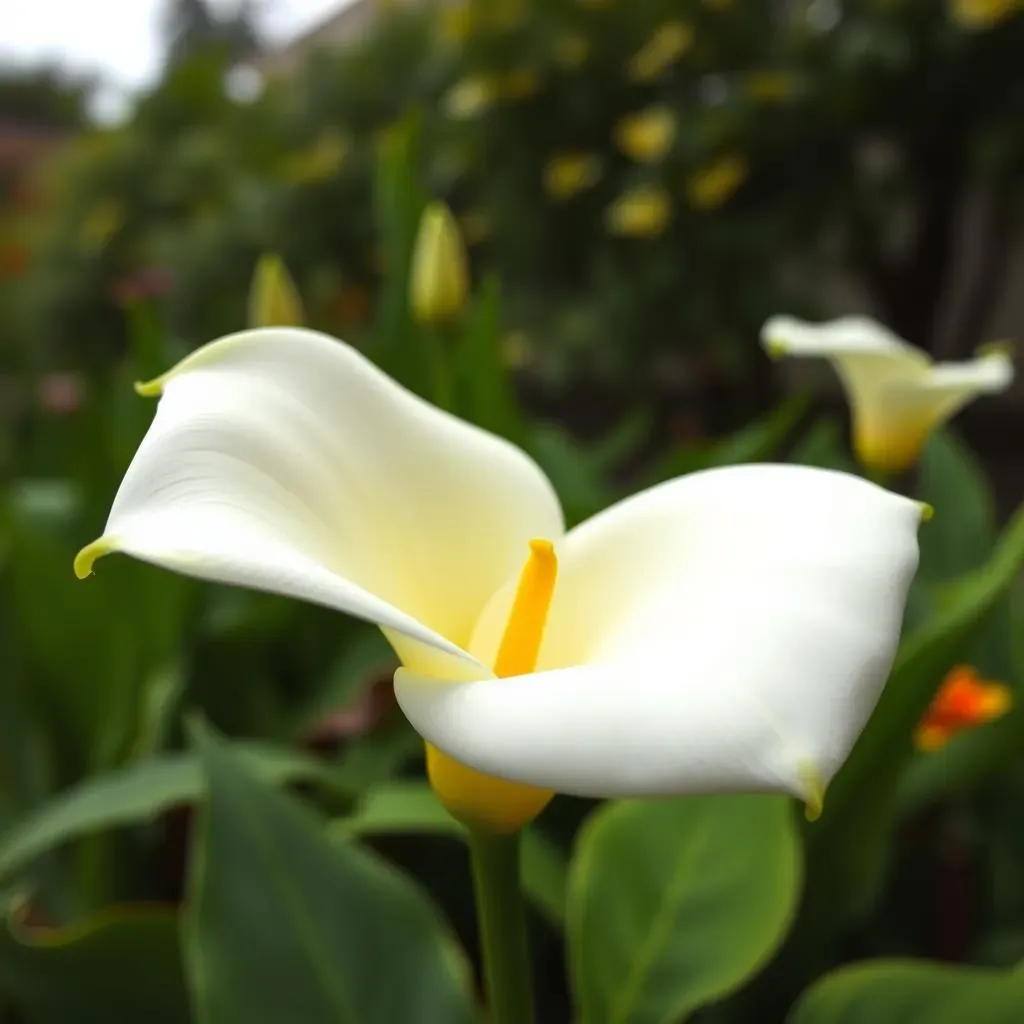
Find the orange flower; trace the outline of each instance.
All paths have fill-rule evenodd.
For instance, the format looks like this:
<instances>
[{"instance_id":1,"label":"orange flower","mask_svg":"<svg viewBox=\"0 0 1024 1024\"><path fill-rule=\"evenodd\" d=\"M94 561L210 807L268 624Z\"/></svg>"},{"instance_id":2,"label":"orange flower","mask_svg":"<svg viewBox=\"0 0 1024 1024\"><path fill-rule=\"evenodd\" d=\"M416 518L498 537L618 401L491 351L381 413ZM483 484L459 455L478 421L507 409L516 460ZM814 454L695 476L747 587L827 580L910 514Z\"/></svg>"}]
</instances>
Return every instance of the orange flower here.
<instances>
[{"instance_id":1,"label":"orange flower","mask_svg":"<svg viewBox=\"0 0 1024 1024\"><path fill-rule=\"evenodd\" d=\"M1011 708L1012 696L1009 688L1004 683L983 680L972 666L957 666L948 673L927 711L917 726L914 738L915 746L921 751L934 751L944 746L959 732L994 720L1004 715Z\"/></svg>"}]
</instances>

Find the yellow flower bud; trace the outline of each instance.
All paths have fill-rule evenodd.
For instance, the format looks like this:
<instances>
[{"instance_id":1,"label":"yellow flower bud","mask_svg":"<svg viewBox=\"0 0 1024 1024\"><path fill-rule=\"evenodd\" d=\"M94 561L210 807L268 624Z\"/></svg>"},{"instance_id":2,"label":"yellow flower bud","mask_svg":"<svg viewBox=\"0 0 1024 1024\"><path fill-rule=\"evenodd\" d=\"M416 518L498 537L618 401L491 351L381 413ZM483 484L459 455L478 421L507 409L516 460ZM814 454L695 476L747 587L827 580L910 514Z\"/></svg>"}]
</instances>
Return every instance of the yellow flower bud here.
<instances>
[{"instance_id":1,"label":"yellow flower bud","mask_svg":"<svg viewBox=\"0 0 1024 1024\"><path fill-rule=\"evenodd\" d=\"M672 215L672 204L670 196L660 185L642 185L623 193L606 211L606 226L612 234L634 237L655 237L663 233Z\"/></svg>"},{"instance_id":2,"label":"yellow flower bud","mask_svg":"<svg viewBox=\"0 0 1024 1024\"><path fill-rule=\"evenodd\" d=\"M250 292L249 311L249 323L250 327L302 326L304 322L303 306L296 287L285 265L278 255L265 254L258 263L254 274Z\"/></svg>"},{"instance_id":3,"label":"yellow flower bud","mask_svg":"<svg viewBox=\"0 0 1024 1024\"><path fill-rule=\"evenodd\" d=\"M740 187L747 178L749 171L746 160L740 155L726 155L698 171L688 180L687 192L691 205L698 209L715 209L724 204Z\"/></svg>"},{"instance_id":4,"label":"yellow flower bud","mask_svg":"<svg viewBox=\"0 0 1024 1024\"><path fill-rule=\"evenodd\" d=\"M595 184L601 175L601 165L599 157L593 154L579 153L567 153L554 156L547 164L544 170L544 184L547 194L556 201L566 200Z\"/></svg>"},{"instance_id":5,"label":"yellow flower bud","mask_svg":"<svg viewBox=\"0 0 1024 1024\"><path fill-rule=\"evenodd\" d=\"M420 323L428 325L440 324L457 316L465 304L468 292L468 271L465 247L452 213L444 203L434 202L426 207L422 216L413 254L411 286L411 300L414 313Z\"/></svg>"},{"instance_id":6,"label":"yellow flower bud","mask_svg":"<svg viewBox=\"0 0 1024 1024\"><path fill-rule=\"evenodd\" d=\"M478 116L485 111L494 103L495 91L493 83L485 78L477 76L463 79L455 84L445 95L442 102L446 114L453 119L470 119Z\"/></svg>"},{"instance_id":7,"label":"yellow flower bud","mask_svg":"<svg viewBox=\"0 0 1024 1024\"><path fill-rule=\"evenodd\" d=\"M668 106L660 105L651 107L619 120L615 130L615 139L618 146L624 153L636 161L649 163L658 161L669 151L675 139L677 125L674 112Z\"/></svg>"},{"instance_id":8,"label":"yellow flower bud","mask_svg":"<svg viewBox=\"0 0 1024 1024\"><path fill-rule=\"evenodd\" d=\"M646 82L657 78L667 70L673 63L691 49L694 41L694 32L692 26L682 21L673 21L665 23L658 28L647 43L632 57L627 72L632 80Z\"/></svg>"},{"instance_id":9,"label":"yellow flower bud","mask_svg":"<svg viewBox=\"0 0 1024 1024\"><path fill-rule=\"evenodd\" d=\"M1024 9L1023 0L951 0L951 17L961 27L970 30L983 30L989 28L1018 11Z\"/></svg>"}]
</instances>

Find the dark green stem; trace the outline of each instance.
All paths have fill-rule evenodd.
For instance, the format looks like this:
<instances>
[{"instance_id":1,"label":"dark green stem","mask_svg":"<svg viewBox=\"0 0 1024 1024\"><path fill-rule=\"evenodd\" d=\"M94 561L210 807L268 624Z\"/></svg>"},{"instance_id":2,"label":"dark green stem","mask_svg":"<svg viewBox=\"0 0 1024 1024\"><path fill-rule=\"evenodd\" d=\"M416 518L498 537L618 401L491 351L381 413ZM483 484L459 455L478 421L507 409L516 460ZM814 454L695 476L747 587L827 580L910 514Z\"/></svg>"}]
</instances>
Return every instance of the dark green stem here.
<instances>
[{"instance_id":1,"label":"dark green stem","mask_svg":"<svg viewBox=\"0 0 1024 1024\"><path fill-rule=\"evenodd\" d=\"M525 913L520 880L520 834L498 836L471 829L469 842L490 1024L532 1024L534 1017L533 995Z\"/></svg>"}]
</instances>

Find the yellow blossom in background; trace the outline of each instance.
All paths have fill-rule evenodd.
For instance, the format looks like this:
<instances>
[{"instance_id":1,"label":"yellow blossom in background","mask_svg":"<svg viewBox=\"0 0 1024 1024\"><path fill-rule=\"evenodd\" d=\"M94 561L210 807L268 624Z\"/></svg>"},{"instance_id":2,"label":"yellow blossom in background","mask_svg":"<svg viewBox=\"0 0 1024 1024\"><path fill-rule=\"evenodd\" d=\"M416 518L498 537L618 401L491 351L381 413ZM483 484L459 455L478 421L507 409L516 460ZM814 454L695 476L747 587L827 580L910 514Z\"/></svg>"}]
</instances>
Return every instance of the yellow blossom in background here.
<instances>
[{"instance_id":1,"label":"yellow blossom in background","mask_svg":"<svg viewBox=\"0 0 1024 1024\"><path fill-rule=\"evenodd\" d=\"M447 5L441 8L439 19L440 34L443 41L454 45L462 43L472 35L477 26L477 20L476 12L472 3L463 1Z\"/></svg>"},{"instance_id":2,"label":"yellow blossom in background","mask_svg":"<svg viewBox=\"0 0 1024 1024\"><path fill-rule=\"evenodd\" d=\"M457 120L474 118L492 106L495 98L495 90L492 82L480 75L463 79L454 85L445 95L442 102L445 111L449 117Z\"/></svg>"},{"instance_id":3,"label":"yellow blossom in background","mask_svg":"<svg viewBox=\"0 0 1024 1024\"><path fill-rule=\"evenodd\" d=\"M579 34L567 34L562 36L555 42L554 55L556 63L560 66L567 69L574 69L583 65L588 57L590 47L588 39L584 36Z\"/></svg>"},{"instance_id":4,"label":"yellow blossom in background","mask_svg":"<svg viewBox=\"0 0 1024 1024\"><path fill-rule=\"evenodd\" d=\"M678 59L691 49L694 42L694 32L692 26L682 21L666 22L658 28L647 43L633 56L628 67L629 77L635 81L650 81L660 76Z\"/></svg>"},{"instance_id":5,"label":"yellow blossom in background","mask_svg":"<svg viewBox=\"0 0 1024 1024\"><path fill-rule=\"evenodd\" d=\"M731 198L747 178L749 171L748 163L742 156L731 154L720 158L693 174L687 182L687 196L692 206L698 209L714 209L720 207Z\"/></svg>"},{"instance_id":6,"label":"yellow blossom in background","mask_svg":"<svg viewBox=\"0 0 1024 1024\"><path fill-rule=\"evenodd\" d=\"M978 29L982 30L990 27L1017 12L1024 10L1024 0L951 0L950 7L951 16L958 25L969 30Z\"/></svg>"},{"instance_id":7,"label":"yellow blossom in background","mask_svg":"<svg viewBox=\"0 0 1024 1024\"><path fill-rule=\"evenodd\" d=\"M798 94L800 87L800 78L794 73L783 71L753 71L742 76L742 91L752 103L763 105L781 104L790 101Z\"/></svg>"},{"instance_id":8,"label":"yellow blossom in background","mask_svg":"<svg viewBox=\"0 0 1024 1024\"><path fill-rule=\"evenodd\" d=\"M658 236L663 233L671 218L673 209L671 198L662 186L649 184L639 186L622 194L605 211L606 226L610 233L623 236L649 238Z\"/></svg>"},{"instance_id":9,"label":"yellow blossom in background","mask_svg":"<svg viewBox=\"0 0 1024 1024\"><path fill-rule=\"evenodd\" d=\"M96 252L104 248L116 232L123 226L124 216L122 208L117 202L111 200L101 202L95 205L85 218L80 228L79 239L83 248L90 252Z\"/></svg>"},{"instance_id":10,"label":"yellow blossom in background","mask_svg":"<svg viewBox=\"0 0 1024 1024\"><path fill-rule=\"evenodd\" d=\"M299 326L304 325L304 314L302 302L294 282L281 258L275 254L265 254L260 260L254 273L250 291L248 323L250 327Z\"/></svg>"},{"instance_id":11,"label":"yellow blossom in background","mask_svg":"<svg viewBox=\"0 0 1024 1024\"><path fill-rule=\"evenodd\" d=\"M502 76L499 80L497 92L500 98L506 101L515 101L527 98L537 92L540 84L540 77L536 68L530 67L521 67L513 70Z\"/></svg>"},{"instance_id":12,"label":"yellow blossom in background","mask_svg":"<svg viewBox=\"0 0 1024 1024\"><path fill-rule=\"evenodd\" d=\"M469 289L469 274L465 247L456 222L449 208L442 202L432 202L424 209L414 248L411 272L411 305L418 321L423 324L432 325L444 323L456 317L465 305Z\"/></svg>"},{"instance_id":13,"label":"yellow blossom in background","mask_svg":"<svg viewBox=\"0 0 1024 1024\"><path fill-rule=\"evenodd\" d=\"M475 245L487 239L491 234L491 221L485 212L478 210L469 210L459 218L459 223L464 240L469 245Z\"/></svg>"},{"instance_id":14,"label":"yellow blossom in background","mask_svg":"<svg viewBox=\"0 0 1024 1024\"><path fill-rule=\"evenodd\" d=\"M677 122L675 114L668 106L658 105L649 107L635 114L630 115L620 120L615 129L615 141L621 151L637 162L657 162L670 150L676 136Z\"/></svg>"},{"instance_id":15,"label":"yellow blossom in background","mask_svg":"<svg viewBox=\"0 0 1024 1024\"><path fill-rule=\"evenodd\" d=\"M599 180L601 173L601 163L598 155L586 153L565 153L554 156L544 168L544 187L550 198L557 200L565 200L592 186Z\"/></svg>"},{"instance_id":16,"label":"yellow blossom in background","mask_svg":"<svg viewBox=\"0 0 1024 1024\"><path fill-rule=\"evenodd\" d=\"M350 148L350 142L345 134L336 129L326 129L314 144L306 149L285 158L281 168L281 175L285 180L294 184L311 184L323 182L331 179L338 173Z\"/></svg>"},{"instance_id":17,"label":"yellow blossom in background","mask_svg":"<svg viewBox=\"0 0 1024 1024\"><path fill-rule=\"evenodd\" d=\"M960 732L988 723L1005 715L1012 706L1011 690L1002 682L983 680L972 666L962 665L954 668L947 674L932 702L916 728L914 736L915 745L920 751L929 752L942 748Z\"/></svg>"}]
</instances>

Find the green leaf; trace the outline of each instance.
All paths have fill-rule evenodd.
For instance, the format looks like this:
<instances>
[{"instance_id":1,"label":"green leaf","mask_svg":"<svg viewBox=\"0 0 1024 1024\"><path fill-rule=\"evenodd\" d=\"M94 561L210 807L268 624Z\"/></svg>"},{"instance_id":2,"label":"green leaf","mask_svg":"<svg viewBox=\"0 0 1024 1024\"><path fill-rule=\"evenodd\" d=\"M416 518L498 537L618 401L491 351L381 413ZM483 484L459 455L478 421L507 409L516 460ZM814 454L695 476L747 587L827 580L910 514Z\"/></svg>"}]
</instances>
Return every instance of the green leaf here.
<instances>
[{"instance_id":1,"label":"green leaf","mask_svg":"<svg viewBox=\"0 0 1024 1024\"><path fill-rule=\"evenodd\" d=\"M346 839L355 836L374 836L394 834L430 834L466 840L467 830L445 810L427 783L419 781L400 781L375 786L367 792L351 816L332 823L328 832L333 838ZM527 828L522 835L521 867L524 892L550 923L559 928L564 924L567 870L563 853L536 828Z\"/></svg>"},{"instance_id":2,"label":"green leaf","mask_svg":"<svg viewBox=\"0 0 1024 1024\"><path fill-rule=\"evenodd\" d=\"M857 473L857 466L844 445L842 427L838 420L827 416L815 422L794 448L790 458L790 462L800 465Z\"/></svg>"},{"instance_id":3,"label":"green leaf","mask_svg":"<svg viewBox=\"0 0 1024 1024\"><path fill-rule=\"evenodd\" d=\"M805 993L788 1019L788 1024L967 1024L1019 1024L1024 1010L1024 973L1020 969L1010 972L909 961L882 961L857 965L826 976Z\"/></svg>"},{"instance_id":4,"label":"green leaf","mask_svg":"<svg viewBox=\"0 0 1024 1024\"><path fill-rule=\"evenodd\" d=\"M72 840L108 829L148 821L172 807L194 802L203 795L203 776L194 755L170 755L134 764L120 771L95 776L58 795L23 819L0 838L0 881L4 881L43 854ZM253 773L269 783L314 782L329 791L343 792L335 774L320 762L288 751L253 745L241 748L238 755Z\"/></svg>"},{"instance_id":5,"label":"green leaf","mask_svg":"<svg viewBox=\"0 0 1024 1024\"><path fill-rule=\"evenodd\" d=\"M350 843L332 847L318 823L295 802L255 779L237 754L199 728L193 734L208 781L209 799L192 851L190 912L186 927L186 964L198 1024L277 1024L288 1019L309 1024L409 1024L459 1024L477 1019L468 991L466 965L453 939L422 892L388 865Z\"/></svg>"},{"instance_id":6,"label":"green leaf","mask_svg":"<svg viewBox=\"0 0 1024 1024\"><path fill-rule=\"evenodd\" d=\"M703 796L654 801L625 801L604 806L587 822L570 868L567 922L573 983L581 1024L675 1024L697 1009L735 989L767 962L787 931L799 897L800 856L789 800L772 796Z\"/></svg>"},{"instance_id":7,"label":"green leaf","mask_svg":"<svg viewBox=\"0 0 1024 1024\"><path fill-rule=\"evenodd\" d=\"M989 484L967 447L948 431L935 431L928 440L921 458L916 497L934 507L935 515L920 535L921 557L918 578L925 581L949 581L977 568L989 557L998 535L994 497Z\"/></svg>"},{"instance_id":8,"label":"green leaf","mask_svg":"<svg viewBox=\"0 0 1024 1024\"><path fill-rule=\"evenodd\" d=\"M458 402L455 412L482 428L521 444L526 425L522 413L516 403L511 381L501 358L501 305L499 284L496 278L488 277L463 320L461 333L457 340L454 355Z\"/></svg>"},{"instance_id":9,"label":"green leaf","mask_svg":"<svg viewBox=\"0 0 1024 1024\"><path fill-rule=\"evenodd\" d=\"M133 1024L140 1020L153 1024L187 1024L189 1017L178 940L178 923L175 913L118 907L75 927L55 929L26 929L9 922L0 928L0 992L31 1024Z\"/></svg>"}]
</instances>

